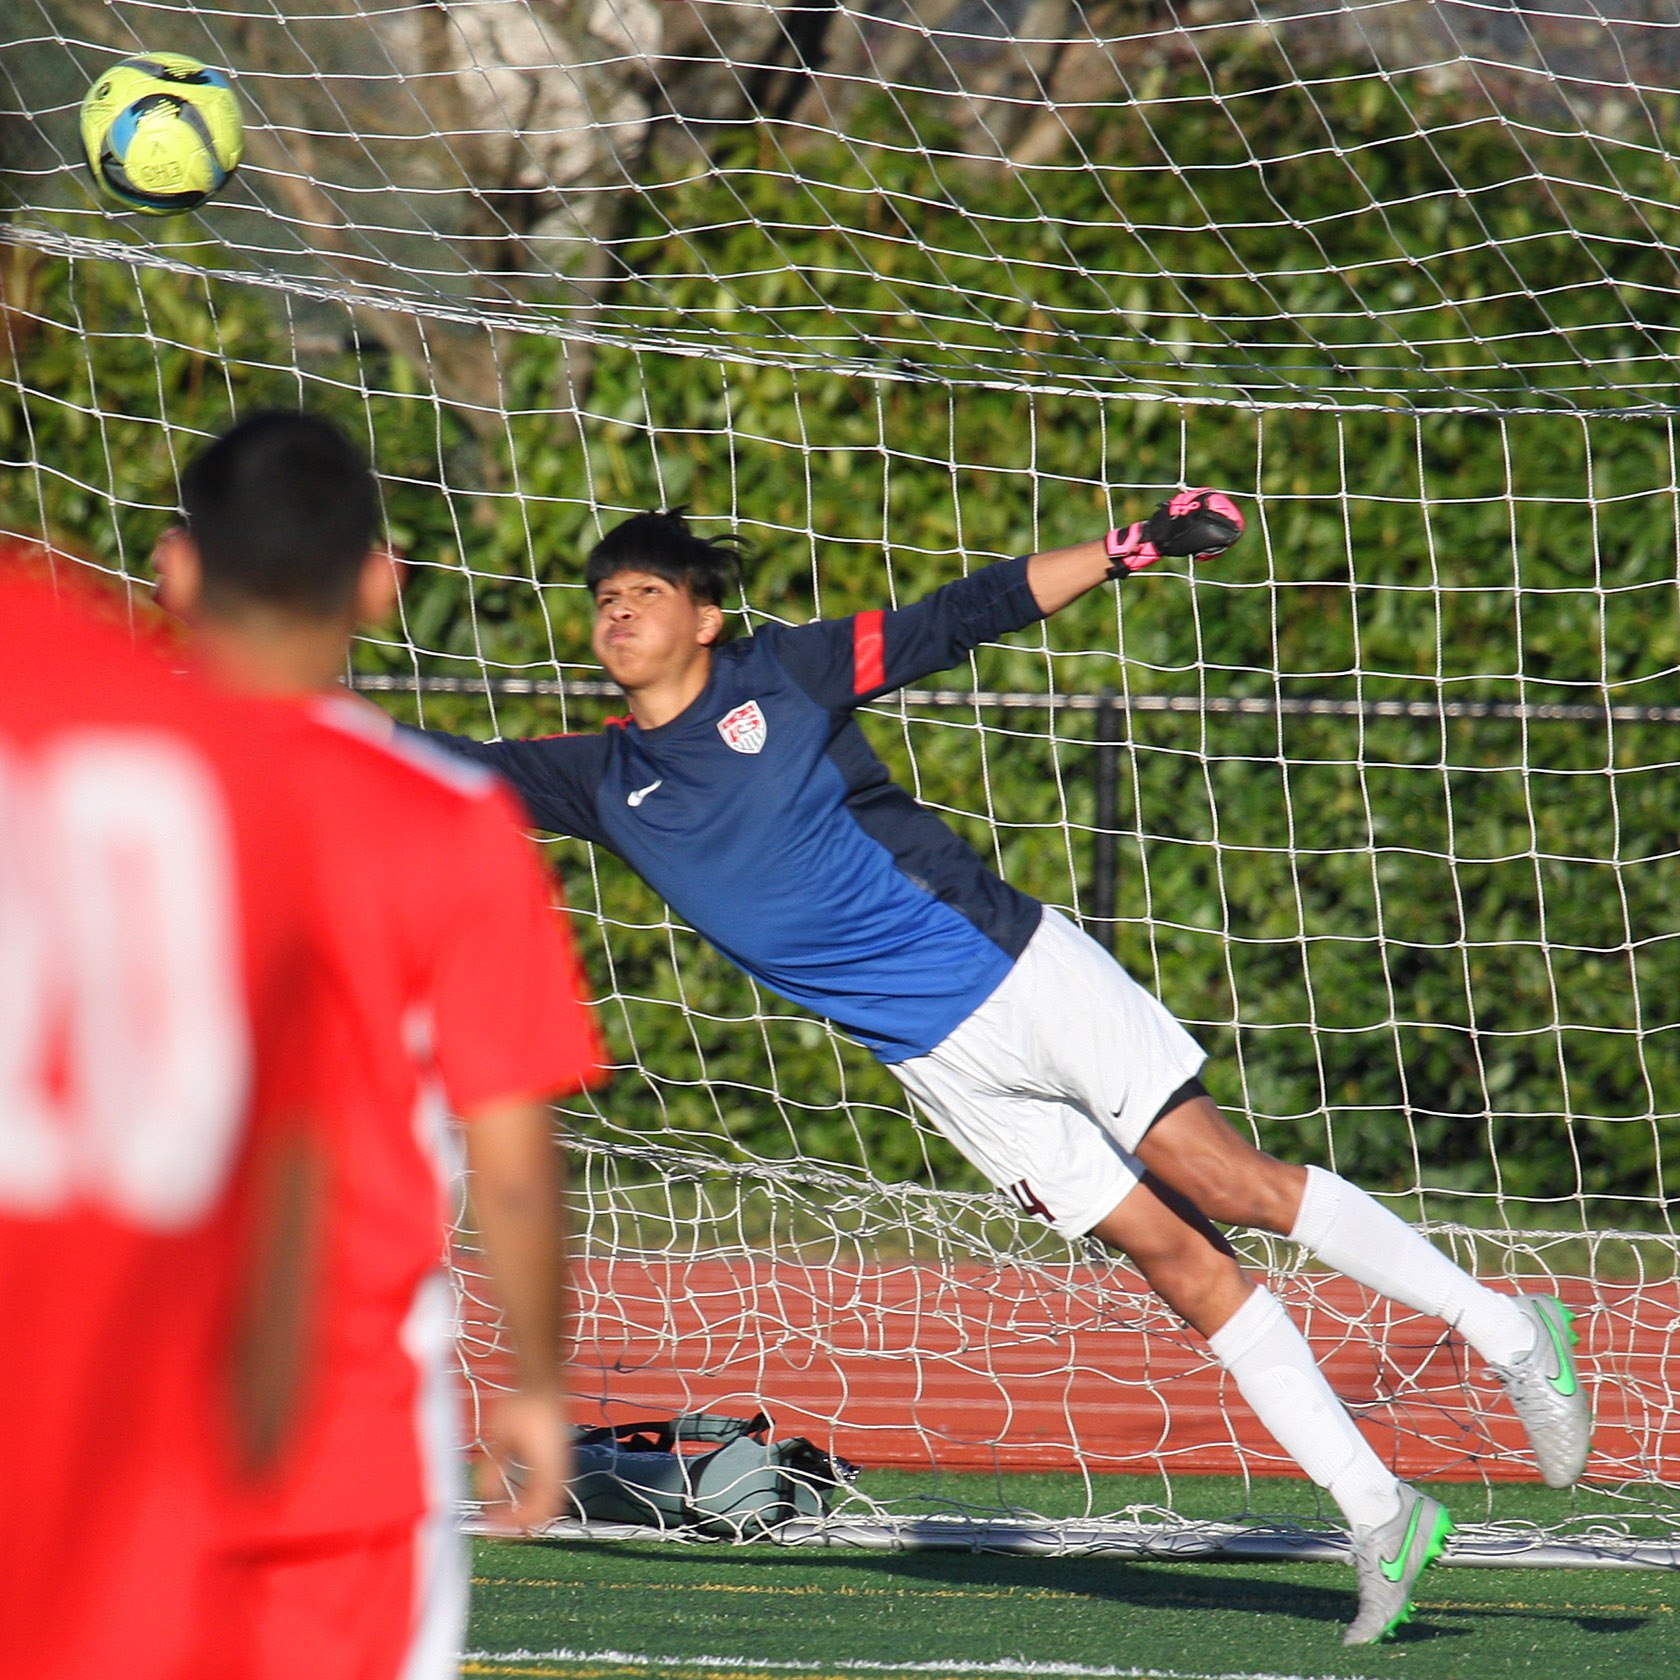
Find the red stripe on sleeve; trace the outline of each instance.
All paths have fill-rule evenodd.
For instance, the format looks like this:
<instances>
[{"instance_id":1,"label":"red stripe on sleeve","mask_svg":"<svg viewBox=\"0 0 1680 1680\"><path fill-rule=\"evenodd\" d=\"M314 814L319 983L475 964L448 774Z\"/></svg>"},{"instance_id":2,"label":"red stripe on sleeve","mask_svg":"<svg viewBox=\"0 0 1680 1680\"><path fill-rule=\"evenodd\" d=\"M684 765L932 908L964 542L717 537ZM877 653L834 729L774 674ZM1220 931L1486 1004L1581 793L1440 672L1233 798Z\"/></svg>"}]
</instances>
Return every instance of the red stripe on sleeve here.
<instances>
[{"instance_id":1,"label":"red stripe on sleeve","mask_svg":"<svg viewBox=\"0 0 1680 1680\"><path fill-rule=\"evenodd\" d=\"M877 609L856 615L854 619L854 693L860 694L885 685L883 610Z\"/></svg>"}]
</instances>

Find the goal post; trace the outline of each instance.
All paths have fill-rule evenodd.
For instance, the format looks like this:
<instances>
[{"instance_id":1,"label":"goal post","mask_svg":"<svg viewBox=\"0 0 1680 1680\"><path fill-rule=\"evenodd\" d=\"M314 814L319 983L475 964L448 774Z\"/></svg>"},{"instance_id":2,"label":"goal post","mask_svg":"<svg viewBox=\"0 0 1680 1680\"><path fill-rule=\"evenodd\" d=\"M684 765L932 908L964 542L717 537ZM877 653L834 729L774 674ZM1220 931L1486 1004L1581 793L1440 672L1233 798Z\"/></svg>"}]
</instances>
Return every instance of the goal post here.
<instances>
[{"instance_id":1,"label":"goal post","mask_svg":"<svg viewBox=\"0 0 1680 1680\"><path fill-rule=\"evenodd\" d=\"M1464 1482L1465 1558L1673 1562L1680 1481L1674 1197L1680 1193L1680 862L1670 793L1680 766L1680 486L1673 334L1679 117L1650 25L1606 12L1590 42L1541 17L1526 45L1441 9L1349 7L1265 23L1215 5L1170 28L1091 4L781 7L764 0L623 0L599 7L282 5L260 23L189 5L141 9L62 0L58 19L0 0L11 30L0 151L10 206L0 224L0 528L48 539L141 595L183 458L234 414L299 401L343 421L373 459L409 575L399 619L359 642L348 681L401 717L486 736L598 727L613 700L590 656L581 554L625 514L674 505L756 544L735 629L904 602L987 561L1084 539L1188 484L1223 484L1251 513L1246 540L1211 566L1156 568L863 713L864 728L901 783L955 826L1005 878L1089 926L1205 1044L1214 1097L1274 1153L1341 1169L1501 1287L1539 1283L1581 1310L1600 1435L1586 1481L1521 1529L1476 1520L1531 1465L1488 1377L1445 1332L1314 1269L1281 1239L1240 1239L1385 1457L1405 1473ZM598 994L616 1078L565 1108L578 1214L577 1381L593 1421L690 1409L758 1411L861 1464L935 1476L933 1503L857 1494L817 1539L1227 1551L1326 1543L1327 1525L1267 1529L1284 1463L1209 1357L1121 1263L1059 1239L986 1189L857 1045L738 975L613 858L565 840L551 846ZM190 223L108 215L75 166L74 107L94 66L142 45L194 53L233 71L251 143L234 183ZM469 1382L498 1381L496 1317L466 1246L460 1269ZM1242 1476L1245 1523L1212 1528L1177 1491L1203 1472ZM1013 1473L1064 1478L1055 1512L1010 1511Z\"/></svg>"}]
</instances>

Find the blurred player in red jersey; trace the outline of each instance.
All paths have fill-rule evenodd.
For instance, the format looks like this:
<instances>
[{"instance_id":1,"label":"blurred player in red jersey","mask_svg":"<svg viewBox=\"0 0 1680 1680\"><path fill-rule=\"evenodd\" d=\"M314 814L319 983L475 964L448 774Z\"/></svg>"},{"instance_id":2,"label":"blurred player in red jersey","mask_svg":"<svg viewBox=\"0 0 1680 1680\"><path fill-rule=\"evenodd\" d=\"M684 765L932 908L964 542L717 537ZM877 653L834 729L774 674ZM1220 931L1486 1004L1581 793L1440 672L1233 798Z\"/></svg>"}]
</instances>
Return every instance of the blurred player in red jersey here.
<instances>
[{"instance_id":1,"label":"blurred player in red jersey","mask_svg":"<svg viewBox=\"0 0 1680 1680\"><path fill-rule=\"evenodd\" d=\"M485 1431L494 1457L523 1466L523 1490L505 1514L512 1526L532 1526L558 1512L567 1468L569 1420L561 1364L563 1251L558 1160L546 1098L593 1081L601 1058L579 970L516 802L498 780L392 739L387 719L332 689L358 622L383 616L395 592L391 560L373 549L379 507L372 473L343 435L319 418L272 412L239 424L190 464L181 485L187 526L165 536L156 553L162 603L193 626L200 658L220 682L315 719L305 767L325 832L331 976L347 1001L350 1028L330 1060L337 1128L326 1248L327 1314L318 1386L279 1497L251 1508L236 1547L256 1605L258 1673L268 1680L417 1680L456 1672L467 1585L452 1516L459 1454L450 1368L454 1298L443 1266L453 1143L446 1116L460 1115L476 1219L512 1342L517 1386L490 1410Z\"/></svg>"},{"instance_id":2,"label":"blurred player in red jersey","mask_svg":"<svg viewBox=\"0 0 1680 1680\"><path fill-rule=\"evenodd\" d=\"M273 769L286 730L180 676L121 625L117 605L58 580L13 544L0 555L0 1019L0 1314L8 1350L0 1399L0 1669L6 1680L185 1680L233 1674L240 1633L214 1575L221 1541L217 1509L234 1480L271 1460L297 1392L312 1193L320 1178L299 1037L310 1030L309 880L283 765Z\"/></svg>"}]
</instances>

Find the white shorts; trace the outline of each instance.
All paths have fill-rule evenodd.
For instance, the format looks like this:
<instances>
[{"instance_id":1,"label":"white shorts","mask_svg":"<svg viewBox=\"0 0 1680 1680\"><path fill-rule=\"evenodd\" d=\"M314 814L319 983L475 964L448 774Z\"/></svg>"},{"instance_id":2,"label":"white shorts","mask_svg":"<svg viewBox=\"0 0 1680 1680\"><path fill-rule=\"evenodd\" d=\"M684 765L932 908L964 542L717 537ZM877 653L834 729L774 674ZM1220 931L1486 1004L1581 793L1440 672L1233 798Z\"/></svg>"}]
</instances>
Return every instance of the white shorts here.
<instances>
[{"instance_id":1,"label":"white shorts","mask_svg":"<svg viewBox=\"0 0 1680 1680\"><path fill-rule=\"evenodd\" d=\"M995 1185L1066 1237L1085 1235L1122 1201L1145 1171L1132 1152L1173 1093L1197 1076L1206 1058L1198 1045L1157 999L1134 981L1107 952L1059 913L1046 907L1040 926L1012 969L988 1000L930 1052L889 1066L933 1123Z\"/></svg>"}]
</instances>

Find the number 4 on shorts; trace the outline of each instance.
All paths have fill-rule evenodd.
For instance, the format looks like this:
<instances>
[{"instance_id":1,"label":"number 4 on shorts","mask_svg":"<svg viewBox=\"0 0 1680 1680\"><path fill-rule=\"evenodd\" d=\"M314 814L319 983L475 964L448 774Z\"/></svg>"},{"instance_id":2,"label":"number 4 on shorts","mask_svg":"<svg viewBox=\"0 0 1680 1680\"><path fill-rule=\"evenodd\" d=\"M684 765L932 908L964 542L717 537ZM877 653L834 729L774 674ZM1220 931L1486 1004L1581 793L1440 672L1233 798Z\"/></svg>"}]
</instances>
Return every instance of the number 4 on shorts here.
<instances>
[{"instance_id":1,"label":"number 4 on shorts","mask_svg":"<svg viewBox=\"0 0 1680 1680\"><path fill-rule=\"evenodd\" d=\"M1027 1181L1023 1179L1007 1187L1006 1193L1027 1213L1039 1216L1047 1223L1053 1223L1054 1217Z\"/></svg>"}]
</instances>

